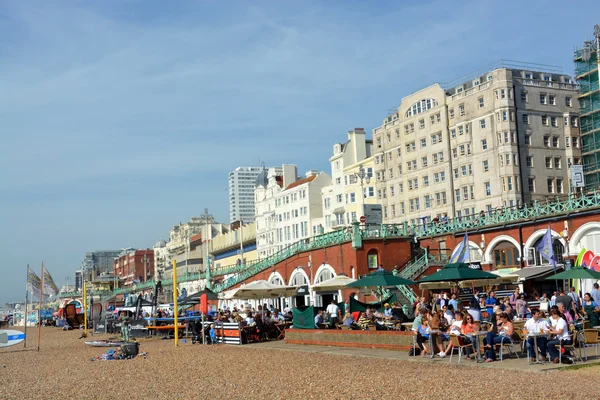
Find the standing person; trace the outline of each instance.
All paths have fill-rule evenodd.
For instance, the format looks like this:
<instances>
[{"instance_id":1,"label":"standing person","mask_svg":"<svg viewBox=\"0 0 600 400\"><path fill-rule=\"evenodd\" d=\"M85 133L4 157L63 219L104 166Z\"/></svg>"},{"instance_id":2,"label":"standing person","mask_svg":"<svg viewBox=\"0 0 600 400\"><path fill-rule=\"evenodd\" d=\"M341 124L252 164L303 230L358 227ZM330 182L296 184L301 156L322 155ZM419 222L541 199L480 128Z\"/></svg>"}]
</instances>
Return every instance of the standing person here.
<instances>
[{"instance_id":1,"label":"standing person","mask_svg":"<svg viewBox=\"0 0 600 400\"><path fill-rule=\"evenodd\" d=\"M485 301L486 309L487 312L490 317L493 315L493 309L497 302L494 291L491 291Z\"/></svg>"},{"instance_id":2,"label":"standing person","mask_svg":"<svg viewBox=\"0 0 600 400\"><path fill-rule=\"evenodd\" d=\"M121 334L123 338L124 341L127 342L129 341L129 331L130 319L126 312L122 311L120 315L119 320L121 323Z\"/></svg>"},{"instance_id":3,"label":"standing person","mask_svg":"<svg viewBox=\"0 0 600 400\"><path fill-rule=\"evenodd\" d=\"M588 326L592 328L600 325L600 321L598 317L598 312L600 312L600 308L596 302L593 299L590 293L586 293L584 296L584 300L582 304L582 309L584 314L589 322Z\"/></svg>"},{"instance_id":4,"label":"standing person","mask_svg":"<svg viewBox=\"0 0 600 400\"><path fill-rule=\"evenodd\" d=\"M332 299L330 304L328 305L326 310L330 317L330 321L332 329L334 327L335 327L340 318L339 319L340 310L336 303L334 299Z\"/></svg>"},{"instance_id":5,"label":"standing person","mask_svg":"<svg viewBox=\"0 0 600 400\"><path fill-rule=\"evenodd\" d=\"M451 299L448 301L448 305L452 305L454 311L459 311L459 301L456 293L452 293L451 295Z\"/></svg>"},{"instance_id":6,"label":"standing person","mask_svg":"<svg viewBox=\"0 0 600 400\"><path fill-rule=\"evenodd\" d=\"M522 319L526 318L527 313L528 305L527 301L525 300L525 296L524 294L520 294L518 299L516 301L515 305L515 309L517 313L517 317Z\"/></svg>"},{"instance_id":7,"label":"standing person","mask_svg":"<svg viewBox=\"0 0 600 400\"><path fill-rule=\"evenodd\" d=\"M568 295L573 300L574 304L576 310L579 310L581 306L581 302L580 298L575 289L575 287L571 287L569 292Z\"/></svg>"},{"instance_id":8,"label":"standing person","mask_svg":"<svg viewBox=\"0 0 600 400\"><path fill-rule=\"evenodd\" d=\"M558 303L562 303L565 309L565 312L569 312L571 315L571 317L577 315L575 304L571 296L565 294L565 291L562 289L560 289L559 294L560 295L556 297L556 303L558 306Z\"/></svg>"},{"instance_id":9,"label":"standing person","mask_svg":"<svg viewBox=\"0 0 600 400\"><path fill-rule=\"evenodd\" d=\"M517 287L511 295L509 301L509 302L512 308L516 310L517 308L517 301L521 296L520 291L521 290Z\"/></svg>"},{"instance_id":10,"label":"standing person","mask_svg":"<svg viewBox=\"0 0 600 400\"><path fill-rule=\"evenodd\" d=\"M598 283L594 283L593 287L594 287L590 294L594 302L595 302L600 305L600 288Z\"/></svg>"}]
</instances>

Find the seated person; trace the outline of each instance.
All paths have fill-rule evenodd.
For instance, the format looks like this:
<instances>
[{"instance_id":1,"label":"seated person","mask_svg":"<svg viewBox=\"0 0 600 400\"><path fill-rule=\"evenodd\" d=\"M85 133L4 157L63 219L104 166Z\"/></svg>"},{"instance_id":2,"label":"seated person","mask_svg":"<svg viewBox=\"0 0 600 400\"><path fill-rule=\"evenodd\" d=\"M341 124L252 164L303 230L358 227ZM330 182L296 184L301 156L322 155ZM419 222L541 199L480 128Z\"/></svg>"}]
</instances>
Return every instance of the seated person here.
<instances>
[{"instance_id":1,"label":"seated person","mask_svg":"<svg viewBox=\"0 0 600 400\"><path fill-rule=\"evenodd\" d=\"M541 312L537 309L531 310L532 316L529 320L527 320L524 326L524 331L534 334L543 333L549 329L545 319L541 318ZM542 356L542 360L546 359L547 344L548 340L546 336L538 336L534 342L534 337L527 337L527 346L529 357L532 362L536 361L536 355L537 349L534 348L534 345L537 341L537 345Z\"/></svg>"},{"instance_id":2,"label":"seated person","mask_svg":"<svg viewBox=\"0 0 600 400\"><path fill-rule=\"evenodd\" d=\"M463 321L462 313L456 311L454 320L448 328L447 333L449 335L460 336L462 327ZM441 351L438 355L443 358L452 350L453 346L451 342L449 342L445 351Z\"/></svg>"},{"instance_id":3,"label":"seated person","mask_svg":"<svg viewBox=\"0 0 600 400\"><path fill-rule=\"evenodd\" d=\"M352 328L354 325L354 320L351 314L347 312L346 312L342 321L342 323L350 328Z\"/></svg>"},{"instance_id":4,"label":"seated person","mask_svg":"<svg viewBox=\"0 0 600 400\"><path fill-rule=\"evenodd\" d=\"M514 328L512 322L510 322L506 313L502 312L497 315L496 324L492 324L485 339L486 357L485 363L496 361L496 357L494 347L497 344L501 344L507 342L509 342L514 332Z\"/></svg>"},{"instance_id":5,"label":"seated person","mask_svg":"<svg viewBox=\"0 0 600 400\"><path fill-rule=\"evenodd\" d=\"M562 346L567 345L571 345L573 342L569 332L568 324L561 316L559 311L555 309L551 309L551 319L553 320L552 327L548 330L551 334L555 335L554 338L547 343L547 347L550 359L553 363L559 363L560 360L559 355L559 351L557 347L560 343Z\"/></svg>"},{"instance_id":6,"label":"seated person","mask_svg":"<svg viewBox=\"0 0 600 400\"><path fill-rule=\"evenodd\" d=\"M372 323L371 319L367 316L366 312L361 312L358 322L357 322L361 329L364 330L368 330L368 325Z\"/></svg>"},{"instance_id":7,"label":"seated person","mask_svg":"<svg viewBox=\"0 0 600 400\"><path fill-rule=\"evenodd\" d=\"M415 333L416 335L416 340L417 344L421 350L421 356L425 356L429 354L429 350L426 344L429 340L429 332L428 321L425 319L423 319L421 324L418 327Z\"/></svg>"},{"instance_id":8,"label":"seated person","mask_svg":"<svg viewBox=\"0 0 600 400\"><path fill-rule=\"evenodd\" d=\"M384 306L383 319L387 321L391 320L393 316L392 308L391 308L389 303L385 303Z\"/></svg>"},{"instance_id":9,"label":"seated person","mask_svg":"<svg viewBox=\"0 0 600 400\"><path fill-rule=\"evenodd\" d=\"M321 310L320 309L314 319L315 327L316 329L320 329L321 328L320 325L324 324L323 311Z\"/></svg>"},{"instance_id":10,"label":"seated person","mask_svg":"<svg viewBox=\"0 0 600 400\"><path fill-rule=\"evenodd\" d=\"M454 313L453 306L451 305L444 305L442 308L443 316L446 320L448 326L452 324L454 320Z\"/></svg>"},{"instance_id":11,"label":"seated person","mask_svg":"<svg viewBox=\"0 0 600 400\"><path fill-rule=\"evenodd\" d=\"M251 313L248 313L248 315L245 320L245 326L254 326L255 324L255 319L253 318Z\"/></svg>"}]
</instances>

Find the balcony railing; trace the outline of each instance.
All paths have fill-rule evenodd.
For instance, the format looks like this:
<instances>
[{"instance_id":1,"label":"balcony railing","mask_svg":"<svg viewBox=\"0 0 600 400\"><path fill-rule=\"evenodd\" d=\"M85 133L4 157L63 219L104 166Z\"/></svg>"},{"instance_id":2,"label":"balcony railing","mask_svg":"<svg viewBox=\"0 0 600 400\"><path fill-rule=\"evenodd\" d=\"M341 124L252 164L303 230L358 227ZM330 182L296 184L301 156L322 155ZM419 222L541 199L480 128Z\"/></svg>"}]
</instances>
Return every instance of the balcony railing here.
<instances>
[{"instance_id":1,"label":"balcony railing","mask_svg":"<svg viewBox=\"0 0 600 400\"><path fill-rule=\"evenodd\" d=\"M600 207L600 193L593 192L579 196L569 195L565 198L532 203L521 207L502 208L479 214L474 214L470 216L417 225L401 224L389 224L361 226L357 233L362 240L399 238L415 235L419 237L452 233L540 218ZM236 265L215 270L213 276L234 275L214 286L213 291L219 292L231 287L291 257L304 252L346 243L353 240L354 232L350 229L345 229L302 240L266 258L253 263ZM139 284L134 287L118 289L113 291L112 295L132 292L153 287L154 283ZM203 278L200 273L189 273L179 277L177 282L184 282L196 280ZM162 281L163 286L172 285L172 279Z\"/></svg>"}]
</instances>

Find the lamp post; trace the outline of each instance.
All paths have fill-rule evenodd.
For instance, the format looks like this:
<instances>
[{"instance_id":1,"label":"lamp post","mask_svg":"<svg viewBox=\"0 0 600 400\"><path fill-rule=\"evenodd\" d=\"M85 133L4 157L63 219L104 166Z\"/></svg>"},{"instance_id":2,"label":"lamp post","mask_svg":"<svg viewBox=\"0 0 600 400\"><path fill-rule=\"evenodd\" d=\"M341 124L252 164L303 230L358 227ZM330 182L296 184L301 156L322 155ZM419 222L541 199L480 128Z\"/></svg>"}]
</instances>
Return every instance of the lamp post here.
<instances>
[{"instance_id":1,"label":"lamp post","mask_svg":"<svg viewBox=\"0 0 600 400\"><path fill-rule=\"evenodd\" d=\"M361 191L361 208L360 210L361 216L364 215L364 208L365 200L364 185L365 181L368 185L370 182L370 176L369 174L362 164L360 164L359 167L359 171L356 173L354 173L354 176L359 179L360 179Z\"/></svg>"}]
</instances>

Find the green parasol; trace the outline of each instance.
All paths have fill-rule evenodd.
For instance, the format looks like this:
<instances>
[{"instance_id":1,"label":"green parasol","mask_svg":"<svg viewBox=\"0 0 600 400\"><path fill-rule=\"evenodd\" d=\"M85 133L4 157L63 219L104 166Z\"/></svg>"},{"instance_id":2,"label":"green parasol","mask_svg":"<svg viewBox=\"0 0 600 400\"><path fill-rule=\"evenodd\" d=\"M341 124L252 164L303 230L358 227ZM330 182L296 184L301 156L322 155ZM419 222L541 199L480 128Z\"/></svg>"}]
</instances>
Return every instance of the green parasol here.
<instances>
[{"instance_id":1,"label":"green parasol","mask_svg":"<svg viewBox=\"0 0 600 400\"><path fill-rule=\"evenodd\" d=\"M470 268L468 263L454 263L445 265L442 269L418 281L418 283L447 281L448 282L453 282L469 280L490 279L497 279L498 275L477 269Z\"/></svg>"},{"instance_id":2,"label":"green parasol","mask_svg":"<svg viewBox=\"0 0 600 400\"><path fill-rule=\"evenodd\" d=\"M546 278L546 280L559 280L582 279L589 279L600 280L600 272L588 268L582 267L573 267L571 269Z\"/></svg>"},{"instance_id":3,"label":"green parasol","mask_svg":"<svg viewBox=\"0 0 600 400\"><path fill-rule=\"evenodd\" d=\"M346 286L347 288L376 287L393 287L401 285L412 285L416 283L412 281L404 278L403 278L392 273L388 271L376 271L362 278L350 283Z\"/></svg>"}]
</instances>

